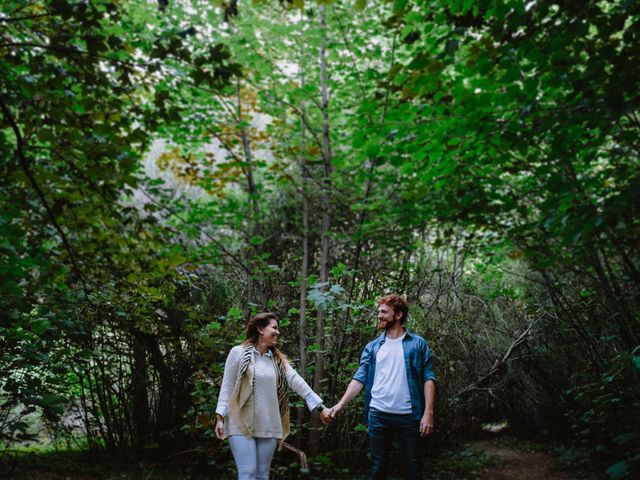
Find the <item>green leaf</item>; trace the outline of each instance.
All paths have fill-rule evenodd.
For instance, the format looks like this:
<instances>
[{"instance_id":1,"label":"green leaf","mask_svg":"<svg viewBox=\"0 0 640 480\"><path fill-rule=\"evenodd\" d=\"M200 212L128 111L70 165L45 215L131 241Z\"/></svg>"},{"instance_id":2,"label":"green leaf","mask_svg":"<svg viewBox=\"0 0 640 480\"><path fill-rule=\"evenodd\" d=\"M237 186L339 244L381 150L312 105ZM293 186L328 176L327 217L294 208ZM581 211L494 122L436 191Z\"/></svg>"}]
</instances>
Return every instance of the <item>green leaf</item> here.
<instances>
[{"instance_id":1,"label":"green leaf","mask_svg":"<svg viewBox=\"0 0 640 480\"><path fill-rule=\"evenodd\" d=\"M50 420L55 420L64 413L64 408L66 404L66 399L62 396L58 394L52 394L48 393L40 397L32 397L27 399L25 403L35 405L41 407L45 416Z\"/></svg>"},{"instance_id":2,"label":"green leaf","mask_svg":"<svg viewBox=\"0 0 640 480\"><path fill-rule=\"evenodd\" d=\"M230 319L235 320L241 319L244 315L242 310L238 307L233 307L228 310L226 317Z\"/></svg>"},{"instance_id":3,"label":"green leaf","mask_svg":"<svg viewBox=\"0 0 640 480\"><path fill-rule=\"evenodd\" d=\"M459 46L459 42L455 39L448 39L446 43L445 48L445 52L450 56L454 56L457 51Z\"/></svg>"},{"instance_id":4,"label":"green leaf","mask_svg":"<svg viewBox=\"0 0 640 480\"><path fill-rule=\"evenodd\" d=\"M610 479L615 480L621 479L625 477L628 473L629 469L628 463L626 461L622 461L612 465L606 470L606 474L608 475Z\"/></svg>"},{"instance_id":5,"label":"green leaf","mask_svg":"<svg viewBox=\"0 0 640 480\"><path fill-rule=\"evenodd\" d=\"M354 10L357 12L362 12L366 8L368 0L356 0L354 7Z\"/></svg>"},{"instance_id":6,"label":"green leaf","mask_svg":"<svg viewBox=\"0 0 640 480\"><path fill-rule=\"evenodd\" d=\"M40 318L31 321L30 323L31 329L35 334L40 335L47 331L51 327L51 323L49 319L44 318Z\"/></svg>"},{"instance_id":7,"label":"green leaf","mask_svg":"<svg viewBox=\"0 0 640 480\"><path fill-rule=\"evenodd\" d=\"M381 148L379 143L378 143L377 139L373 139L375 140L370 140L367 144L365 148L366 155L370 158L374 158L378 156Z\"/></svg>"},{"instance_id":8,"label":"green leaf","mask_svg":"<svg viewBox=\"0 0 640 480\"><path fill-rule=\"evenodd\" d=\"M618 444L619 445L623 445L631 442L632 441L637 440L640 435L636 433L622 433L624 434L616 435L613 439L614 443Z\"/></svg>"},{"instance_id":9,"label":"green leaf","mask_svg":"<svg viewBox=\"0 0 640 480\"><path fill-rule=\"evenodd\" d=\"M262 245L264 242L265 241L263 237L258 235L257 236L253 236L250 240L250 243L253 245Z\"/></svg>"},{"instance_id":10,"label":"green leaf","mask_svg":"<svg viewBox=\"0 0 640 480\"><path fill-rule=\"evenodd\" d=\"M341 262L337 264L339 265L334 266L331 270L331 275L335 277L339 277L345 274L347 270L347 266L343 263Z\"/></svg>"}]
</instances>

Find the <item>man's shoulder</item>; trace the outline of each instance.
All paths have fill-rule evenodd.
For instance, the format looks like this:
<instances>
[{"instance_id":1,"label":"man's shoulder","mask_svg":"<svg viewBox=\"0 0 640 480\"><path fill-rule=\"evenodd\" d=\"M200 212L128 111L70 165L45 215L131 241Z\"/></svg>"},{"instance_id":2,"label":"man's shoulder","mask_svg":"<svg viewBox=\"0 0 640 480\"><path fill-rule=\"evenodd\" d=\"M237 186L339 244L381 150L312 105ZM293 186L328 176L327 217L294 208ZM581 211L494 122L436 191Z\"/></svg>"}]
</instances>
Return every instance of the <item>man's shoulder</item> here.
<instances>
[{"instance_id":1,"label":"man's shoulder","mask_svg":"<svg viewBox=\"0 0 640 480\"><path fill-rule=\"evenodd\" d=\"M416 344L418 346L426 346L428 345L426 340L421 336L407 329L406 332L407 337L411 342Z\"/></svg>"},{"instance_id":2,"label":"man's shoulder","mask_svg":"<svg viewBox=\"0 0 640 480\"><path fill-rule=\"evenodd\" d=\"M365 347L365 350L373 348L375 345L380 343L384 337L384 333L378 336L377 336L369 342L367 344Z\"/></svg>"}]
</instances>

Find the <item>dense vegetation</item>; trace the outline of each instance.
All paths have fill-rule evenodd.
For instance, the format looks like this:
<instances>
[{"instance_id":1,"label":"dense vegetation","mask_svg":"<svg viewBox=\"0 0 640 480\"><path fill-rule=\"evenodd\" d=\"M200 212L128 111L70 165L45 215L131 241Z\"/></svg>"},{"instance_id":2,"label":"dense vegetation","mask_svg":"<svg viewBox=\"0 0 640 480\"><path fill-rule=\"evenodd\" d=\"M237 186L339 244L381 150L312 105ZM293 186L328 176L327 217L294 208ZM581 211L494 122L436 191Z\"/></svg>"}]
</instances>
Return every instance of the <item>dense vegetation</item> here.
<instances>
[{"instance_id":1,"label":"dense vegetation","mask_svg":"<svg viewBox=\"0 0 640 480\"><path fill-rule=\"evenodd\" d=\"M431 447L474 434L486 422L506 420L515 433L575 441L575 465L593 465L612 478L631 478L639 472L640 392L640 119L640 3L631 1L418 0L330 2L119 1L7 0L0 6L0 448L5 450L41 432L36 427L46 425L53 442L95 450L177 452L201 448L212 461L228 461L228 452L212 445L209 419L215 405L226 353L240 338L250 313L268 308L282 318L283 349L329 403L338 399L355 368L362 347L374 334L374 299L390 291L405 292L411 304L409 327L427 338L437 357L438 389L437 431ZM352 469L366 464L361 406L355 401L336 424L324 430L300 408L293 442L315 456L317 468Z\"/></svg>"}]
</instances>

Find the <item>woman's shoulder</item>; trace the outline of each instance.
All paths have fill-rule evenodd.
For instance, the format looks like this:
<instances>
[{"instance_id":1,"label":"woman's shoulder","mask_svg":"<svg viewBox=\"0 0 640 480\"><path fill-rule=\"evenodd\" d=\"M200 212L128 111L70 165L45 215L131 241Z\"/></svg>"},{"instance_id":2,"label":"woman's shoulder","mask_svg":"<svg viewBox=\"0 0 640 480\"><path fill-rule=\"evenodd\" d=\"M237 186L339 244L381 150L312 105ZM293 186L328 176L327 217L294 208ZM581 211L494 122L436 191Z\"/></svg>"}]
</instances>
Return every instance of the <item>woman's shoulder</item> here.
<instances>
[{"instance_id":1,"label":"woman's shoulder","mask_svg":"<svg viewBox=\"0 0 640 480\"><path fill-rule=\"evenodd\" d=\"M240 356L241 352L243 351L244 347L241 343L240 345L235 345L234 348L233 346L229 352L229 357L234 356L232 357Z\"/></svg>"}]
</instances>

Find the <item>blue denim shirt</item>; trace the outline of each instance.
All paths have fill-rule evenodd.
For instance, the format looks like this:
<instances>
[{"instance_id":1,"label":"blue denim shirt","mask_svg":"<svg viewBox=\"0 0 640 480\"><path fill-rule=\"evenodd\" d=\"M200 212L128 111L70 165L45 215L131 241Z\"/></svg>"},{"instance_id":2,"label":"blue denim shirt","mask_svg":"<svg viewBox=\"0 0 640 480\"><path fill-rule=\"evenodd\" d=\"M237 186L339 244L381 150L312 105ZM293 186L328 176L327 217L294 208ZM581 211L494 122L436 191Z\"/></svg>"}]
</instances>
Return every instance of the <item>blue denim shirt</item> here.
<instances>
[{"instance_id":1,"label":"blue denim shirt","mask_svg":"<svg viewBox=\"0 0 640 480\"><path fill-rule=\"evenodd\" d=\"M424 383L430 380L437 380L432 365L432 354L425 339L405 329L406 334L402 342L408 384L412 408L412 417L419 422L425 410ZM386 341L386 331L365 347L362 353L358 370L352 378L365 386L364 423L367 424L371 399L371 393L375 376L376 355L380 347Z\"/></svg>"}]
</instances>

